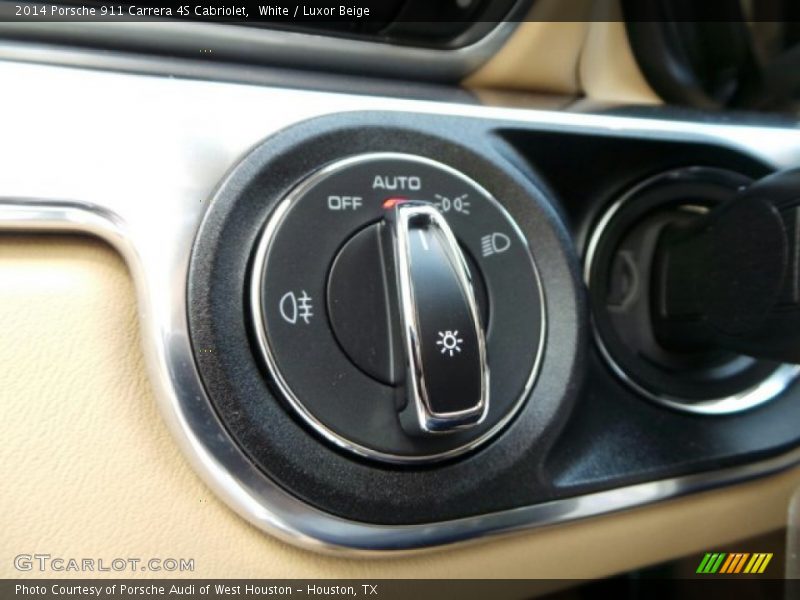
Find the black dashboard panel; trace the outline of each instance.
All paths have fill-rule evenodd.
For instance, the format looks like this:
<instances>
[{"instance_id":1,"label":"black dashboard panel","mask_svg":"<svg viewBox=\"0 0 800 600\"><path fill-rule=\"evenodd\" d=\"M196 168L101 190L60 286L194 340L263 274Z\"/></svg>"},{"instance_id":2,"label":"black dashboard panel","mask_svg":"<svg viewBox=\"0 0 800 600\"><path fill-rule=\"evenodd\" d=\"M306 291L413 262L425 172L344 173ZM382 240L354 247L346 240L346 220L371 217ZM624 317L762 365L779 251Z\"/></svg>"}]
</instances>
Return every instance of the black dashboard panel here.
<instances>
[{"instance_id":1,"label":"black dashboard panel","mask_svg":"<svg viewBox=\"0 0 800 600\"><path fill-rule=\"evenodd\" d=\"M799 443L795 424L800 412L794 384L766 405L744 412L722 416L689 414L652 403L634 392L606 364L596 348L580 270L589 234L605 208L628 189L653 174L680 167L720 167L758 178L770 167L742 152L708 143L680 142L655 136L639 139L614 134L564 133L497 120L371 112L327 117L300 124L264 141L231 173L214 198L195 245L189 289L189 310L195 355L208 393L229 432L268 476L313 506L349 519L384 524L426 523L471 516L740 465L781 454ZM287 408L269 374L260 363L248 322L246 289L252 252L260 230L277 203L307 175L336 160L366 152L416 153L458 169L485 187L505 207L525 234L542 280L547 318L547 332L541 372L523 409L492 443L446 462L420 466L383 465L358 457L321 439ZM208 355L196 350L206 346L224 350Z\"/></svg>"},{"instance_id":2,"label":"black dashboard panel","mask_svg":"<svg viewBox=\"0 0 800 600\"><path fill-rule=\"evenodd\" d=\"M563 422L567 406L573 401L581 371L582 338L587 332L576 261L566 233L556 220L552 205L528 177L511 168L498 153L479 154L472 148L485 148L481 122L432 119L375 113L328 118L303 124L273 138L251 154L218 195L198 237L189 290L194 347L226 348L212 357L197 353L206 384L222 418L258 464L286 487L315 505L349 517L386 523L421 522L507 508L526 500L532 490L549 492L549 485L538 476L541 458ZM338 158L359 152L416 152L424 146L426 156L457 167L493 192L531 240L536 240L534 255L545 287L549 317L543 369L525 409L500 436L500 443L439 466L386 468L343 453L315 437L282 408L249 343L244 295L231 295L231 290L244 289L250 255L258 233L273 205L305 175ZM255 173L254 181L243 188L237 179L247 180Z\"/></svg>"}]
</instances>

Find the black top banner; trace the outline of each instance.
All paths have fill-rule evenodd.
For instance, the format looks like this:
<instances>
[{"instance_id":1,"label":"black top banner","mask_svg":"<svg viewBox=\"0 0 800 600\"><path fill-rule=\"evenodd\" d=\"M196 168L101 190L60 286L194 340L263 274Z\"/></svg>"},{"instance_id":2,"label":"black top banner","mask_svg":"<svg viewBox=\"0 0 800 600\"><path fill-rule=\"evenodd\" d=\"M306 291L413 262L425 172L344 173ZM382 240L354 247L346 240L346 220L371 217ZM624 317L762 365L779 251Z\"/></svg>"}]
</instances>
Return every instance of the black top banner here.
<instances>
[{"instance_id":1,"label":"black top banner","mask_svg":"<svg viewBox=\"0 0 800 600\"><path fill-rule=\"evenodd\" d=\"M498 22L506 19L523 20L527 11L519 9L528 6L531 1L499 0L312 0L301 1L269 0L223 2L212 0L185 0L149 2L128 2L68 1L56 3L0 1L0 18L7 21L148 21L156 19L175 20L227 21L258 24L318 24L322 23L347 25L354 23L377 25L392 22L452 22L469 23L481 21Z\"/></svg>"},{"instance_id":2,"label":"black top banner","mask_svg":"<svg viewBox=\"0 0 800 600\"><path fill-rule=\"evenodd\" d=\"M800 3L795 0L760 0L754 3L743 0L717 0L701 2L694 0L621 0L622 10L609 10L609 3L602 0L561 0L557 10L545 7L535 0L310 0L298 1L276 0L242 0L231 2L216 0L170 0L133 2L67 1L55 3L0 0L0 20L8 22L110 21L218 21L258 25L314 25L327 24L331 27L377 29L388 23L413 23L433 22L464 23L514 21L595 21L662 22L800 21Z\"/></svg>"}]
</instances>

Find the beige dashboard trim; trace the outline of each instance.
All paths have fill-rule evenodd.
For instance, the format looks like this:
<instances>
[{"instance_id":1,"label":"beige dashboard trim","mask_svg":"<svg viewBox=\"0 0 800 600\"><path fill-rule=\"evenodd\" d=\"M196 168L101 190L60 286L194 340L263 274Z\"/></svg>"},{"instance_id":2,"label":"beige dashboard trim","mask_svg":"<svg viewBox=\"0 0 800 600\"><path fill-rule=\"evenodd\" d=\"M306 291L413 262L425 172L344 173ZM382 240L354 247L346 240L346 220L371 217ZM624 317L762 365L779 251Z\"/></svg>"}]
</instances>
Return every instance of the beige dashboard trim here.
<instances>
[{"instance_id":1,"label":"beige dashboard trim","mask_svg":"<svg viewBox=\"0 0 800 600\"><path fill-rule=\"evenodd\" d=\"M482 99L490 90L512 90L578 96L583 96L593 101L605 103L646 104L660 104L661 100L646 81L633 56L621 16L619 0L580 1L567 4L558 0L537 0L527 21L523 22L494 56L463 81L463 85L476 91Z\"/></svg>"},{"instance_id":2,"label":"beige dashboard trim","mask_svg":"<svg viewBox=\"0 0 800 600\"><path fill-rule=\"evenodd\" d=\"M143 364L134 287L124 262L104 243L83 237L3 235L0 241L0 320L4 325L0 364L0 396L4 418L0 420L0 505L5 508L0 514L0 577L19 577L12 560L17 553L46 552L54 556L101 557L131 556L195 558L195 571L181 576L204 577L322 577L387 578L402 577L587 578L602 577L715 547L785 526L788 498L800 482L800 468L720 491L708 492L610 516L548 528L473 545L415 555L366 560L326 556L295 548L263 533L234 514L194 474L162 420ZM77 575L70 573L44 573L49 577Z\"/></svg>"},{"instance_id":3,"label":"beige dashboard trim","mask_svg":"<svg viewBox=\"0 0 800 600\"><path fill-rule=\"evenodd\" d=\"M107 222L106 239L122 252L136 282L142 339L150 375L166 423L197 472L232 509L264 531L305 547L350 555L405 550L457 543L628 509L677 496L767 475L796 465L800 451L740 467L653 482L496 513L436 523L390 527L346 520L320 511L285 492L253 465L231 440L211 409L195 368L187 330L185 289L191 245L214 187L247 150L264 137L305 119L342 112L379 110L493 120L505 126L521 125L539 130L708 143L738 149L777 168L796 165L800 159L800 144L794 130L775 126L756 127L722 123L635 118L611 115L493 108L464 104L176 79L6 62L0 62L0 79L16 82L5 91L4 103L13 117L6 122L0 150L0 195L9 211L5 223L18 231L29 228L75 231L75 223L62 212L80 207Z\"/></svg>"},{"instance_id":4,"label":"beige dashboard trim","mask_svg":"<svg viewBox=\"0 0 800 600\"><path fill-rule=\"evenodd\" d=\"M640 69L632 52L624 24L621 20L621 11L617 1L606 2L609 12L609 17L617 20L600 20L591 23L582 50L578 70L581 90L586 97L597 102L631 104L661 104L662 101L646 80Z\"/></svg>"},{"instance_id":5,"label":"beige dashboard trim","mask_svg":"<svg viewBox=\"0 0 800 600\"><path fill-rule=\"evenodd\" d=\"M560 20L565 4L558 0L537 0L527 20L521 23L495 55L462 82L467 87L477 89L503 89L574 95L580 92L577 66L580 59L581 49L589 27L588 20L591 14L591 0L581 0L577 3L572 3L571 9L584 18L580 20Z\"/></svg>"}]
</instances>

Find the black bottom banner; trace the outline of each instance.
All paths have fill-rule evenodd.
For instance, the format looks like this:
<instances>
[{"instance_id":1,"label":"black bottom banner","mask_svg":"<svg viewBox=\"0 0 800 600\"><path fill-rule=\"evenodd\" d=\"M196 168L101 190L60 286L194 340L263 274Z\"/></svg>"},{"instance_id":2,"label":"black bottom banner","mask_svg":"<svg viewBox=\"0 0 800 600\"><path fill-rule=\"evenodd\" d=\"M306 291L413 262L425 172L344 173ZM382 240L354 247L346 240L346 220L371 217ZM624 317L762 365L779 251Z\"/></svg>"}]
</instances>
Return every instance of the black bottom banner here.
<instances>
[{"instance_id":1,"label":"black bottom banner","mask_svg":"<svg viewBox=\"0 0 800 600\"><path fill-rule=\"evenodd\" d=\"M720 578L675 579L619 578L595 581L567 580L247 580L224 579L216 580L35 579L0 580L0 599L32 599L73 600L82 599L123 600L143 598L164 599L208 599L237 598L243 600L270 598L369 598L385 600L406 599L510 599L544 598L550 600L579 600L587 598L624 598L628 600L669 598L692 599L726 598L736 600L763 600L800 598L800 581L750 578Z\"/></svg>"}]
</instances>

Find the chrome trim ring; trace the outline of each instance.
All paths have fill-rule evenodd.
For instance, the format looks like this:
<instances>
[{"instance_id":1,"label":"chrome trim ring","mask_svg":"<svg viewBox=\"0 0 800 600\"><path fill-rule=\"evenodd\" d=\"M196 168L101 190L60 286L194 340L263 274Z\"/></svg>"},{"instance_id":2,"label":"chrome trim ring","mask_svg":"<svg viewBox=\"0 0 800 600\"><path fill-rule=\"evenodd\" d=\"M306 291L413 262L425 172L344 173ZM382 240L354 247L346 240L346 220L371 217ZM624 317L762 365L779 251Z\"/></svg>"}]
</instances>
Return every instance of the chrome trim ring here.
<instances>
[{"instance_id":1,"label":"chrome trim ring","mask_svg":"<svg viewBox=\"0 0 800 600\"><path fill-rule=\"evenodd\" d=\"M265 319L262 308L262 292L264 280L266 258L277 231L291 206L318 183L330 175L352 166L380 160L403 160L426 165L443 171L459 179L479 192L501 212L526 248L530 250L528 242L521 230L500 203L486 190L476 182L457 170L436 160L409 154L389 152L376 152L356 155L336 161L316 171L281 200L268 220L258 240L251 271L249 295L251 314L257 345L269 372L284 398L309 427L325 439L339 447L364 457L395 464L415 464L436 462L456 457L477 448L500 432L519 412L532 390L541 364L547 327L544 296L541 284L537 285L540 306L541 332L533 365L520 396L509 411L492 427L479 437L461 446L440 453L428 455L399 455L378 451L352 441L332 430L307 409L301 400L297 397L280 371L264 325ZM536 280L541 281L535 262L531 260Z\"/></svg>"},{"instance_id":2,"label":"chrome trim ring","mask_svg":"<svg viewBox=\"0 0 800 600\"><path fill-rule=\"evenodd\" d=\"M700 415L721 415L732 414L752 409L769 401L781 394L795 381L800 373L800 365L784 364L777 367L770 375L760 382L735 394L699 401L666 394L657 390L651 389L635 380L616 360L604 341L593 314L591 320L594 340L601 355L612 371L618 378L640 395L660 405L688 413ZM598 246L611 222L624 206L642 189L662 176L658 174L645 180L636 185L614 202L601 216L590 235L584 261L584 279L588 288L591 284L591 275ZM700 207L687 205L684 209L699 212Z\"/></svg>"}]
</instances>

